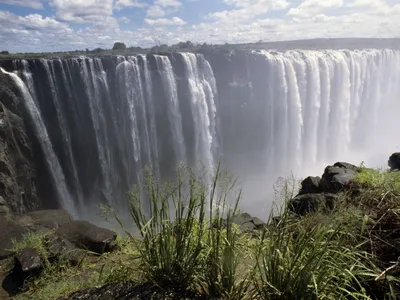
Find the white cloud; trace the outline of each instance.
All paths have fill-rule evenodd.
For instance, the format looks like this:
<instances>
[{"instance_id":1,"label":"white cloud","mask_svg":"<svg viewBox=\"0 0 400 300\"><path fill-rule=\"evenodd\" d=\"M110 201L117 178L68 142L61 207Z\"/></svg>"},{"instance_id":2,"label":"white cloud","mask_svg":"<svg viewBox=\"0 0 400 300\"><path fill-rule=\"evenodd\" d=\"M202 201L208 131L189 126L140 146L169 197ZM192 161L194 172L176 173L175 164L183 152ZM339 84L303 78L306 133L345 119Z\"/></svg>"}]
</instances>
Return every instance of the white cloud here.
<instances>
[{"instance_id":1,"label":"white cloud","mask_svg":"<svg viewBox=\"0 0 400 300\"><path fill-rule=\"evenodd\" d=\"M118 21L122 23L128 24L131 23L131 19L130 19L127 17L120 17L119 19L118 17Z\"/></svg>"},{"instance_id":2,"label":"white cloud","mask_svg":"<svg viewBox=\"0 0 400 300\"><path fill-rule=\"evenodd\" d=\"M271 11L277 11L286 9L290 4L285 0L224 0L225 4L234 6L234 9L215 12L208 14L207 18L212 20L216 20L221 22L234 23L249 21L254 20L258 16L265 14Z\"/></svg>"},{"instance_id":3,"label":"white cloud","mask_svg":"<svg viewBox=\"0 0 400 300\"><path fill-rule=\"evenodd\" d=\"M348 7L355 7L359 8L370 7L377 7L386 6L386 4L384 1L380 0L354 0L347 4Z\"/></svg>"},{"instance_id":4,"label":"white cloud","mask_svg":"<svg viewBox=\"0 0 400 300\"><path fill-rule=\"evenodd\" d=\"M71 30L68 25L60 22L52 18L42 16L38 14L32 14L25 16L17 16L9 12L5 11L0 11L0 24L3 29L7 31L7 27L14 29L23 30L27 30L56 31L61 31L70 32Z\"/></svg>"},{"instance_id":5,"label":"white cloud","mask_svg":"<svg viewBox=\"0 0 400 300\"><path fill-rule=\"evenodd\" d=\"M185 25L186 23L185 21L178 17L174 17L171 19L164 18L154 19L150 19L146 18L145 21L148 24L152 26L178 26Z\"/></svg>"},{"instance_id":6,"label":"white cloud","mask_svg":"<svg viewBox=\"0 0 400 300\"><path fill-rule=\"evenodd\" d=\"M98 21L102 21L106 17L112 16L113 4L113 0L52 0L48 3L56 9L56 14L58 19L65 22L78 23L88 23Z\"/></svg>"},{"instance_id":7,"label":"white cloud","mask_svg":"<svg viewBox=\"0 0 400 300\"><path fill-rule=\"evenodd\" d=\"M49 4L55 9L55 17L47 17L36 14L25 16L17 16L9 12L0 11L0 48L11 51L50 51L103 48L111 48L114 40L124 41L128 46L152 47L156 42L171 44L189 40L201 43L241 43L258 41L285 40L326 37L330 38L343 37L396 37L400 31L400 3L396 0L295 0L222 0L229 9L209 13L202 22L195 24L171 14L184 6L189 1L161 0L150 1L140 0L140 2L153 3L136 14L126 14L123 10L118 12L118 19L112 14L117 5L115 0L49 0ZM123 30L122 24L131 21L138 25L144 19L144 27L135 27L131 30ZM76 29L71 29L67 23L83 23ZM278 9L280 14L270 14Z\"/></svg>"},{"instance_id":8,"label":"white cloud","mask_svg":"<svg viewBox=\"0 0 400 300\"><path fill-rule=\"evenodd\" d=\"M54 30L52 29L59 30L69 30L69 27L65 24L59 22L51 18L47 17L42 17L41 15L37 14L31 14L24 17L18 17L17 19L17 23L21 25L30 30L36 29L45 30Z\"/></svg>"},{"instance_id":9,"label":"white cloud","mask_svg":"<svg viewBox=\"0 0 400 300\"><path fill-rule=\"evenodd\" d=\"M166 14L165 10L161 7L157 5L152 5L147 11L146 15L150 18L157 18L164 17Z\"/></svg>"},{"instance_id":10,"label":"white cloud","mask_svg":"<svg viewBox=\"0 0 400 300\"><path fill-rule=\"evenodd\" d=\"M268 8L268 10L279 10L287 8L290 4L285 0L224 0L223 2L229 5L232 5L239 8L244 8L248 9L253 8L257 8L262 9L264 6L264 8Z\"/></svg>"},{"instance_id":11,"label":"white cloud","mask_svg":"<svg viewBox=\"0 0 400 300\"><path fill-rule=\"evenodd\" d=\"M323 12L324 11L328 9L340 8L344 5L344 1L342 0L323 0L325 1L317 0L305 0L305 1L301 3L298 7L294 8L291 8L287 14L288 16L304 18L307 18Z\"/></svg>"},{"instance_id":12,"label":"white cloud","mask_svg":"<svg viewBox=\"0 0 400 300\"><path fill-rule=\"evenodd\" d=\"M32 8L37 9L42 9L43 7L43 3L42 5L41 0L2 0L1 3L6 4L23 6Z\"/></svg>"},{"instance_id":13,"label":"white cloud","mask_svg":"<svg viewBox=\"0 0 400 300\"><path fill-rule=\"evenodd\" d=\"M180 1L176 0L157 0L153 3L156 5L163 7L179 7L183 4Z\"/></svg>"},{"instance_id":14,"label":"white cloud","mask_svg":"<svg viewBox=\"0 0 400 300\"><path fill-rule=\"evenodd\" d=\"M117 0L115 5L117 9L121 9L126 7L130 7L143 8L147 6L147 4L139 0Z\"/></svg>"}]
</instances>

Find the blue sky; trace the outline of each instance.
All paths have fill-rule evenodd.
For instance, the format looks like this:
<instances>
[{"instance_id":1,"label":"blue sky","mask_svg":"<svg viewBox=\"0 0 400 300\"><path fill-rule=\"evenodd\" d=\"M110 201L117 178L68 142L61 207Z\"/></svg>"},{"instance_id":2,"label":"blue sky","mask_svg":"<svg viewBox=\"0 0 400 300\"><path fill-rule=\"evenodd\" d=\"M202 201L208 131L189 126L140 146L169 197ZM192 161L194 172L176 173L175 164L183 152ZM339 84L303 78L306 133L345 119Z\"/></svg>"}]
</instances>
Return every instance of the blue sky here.
<instances>
[{"instance_id":1,"label":"blue sky","mask_svg":"<svg viewBox=\"0 0 400 300\"><path fill-rule=\"evenodd\" d=\"M159 43L173 44L188 40L201 43L233 43L254 42L259 40L270 41L313 38L356 37L400 37L400 0L0 0L0 49L15 52L65 51L78 49L111 48L115 41L122 41L131 46L151 47Z\"/></svg>"}]
</instances>

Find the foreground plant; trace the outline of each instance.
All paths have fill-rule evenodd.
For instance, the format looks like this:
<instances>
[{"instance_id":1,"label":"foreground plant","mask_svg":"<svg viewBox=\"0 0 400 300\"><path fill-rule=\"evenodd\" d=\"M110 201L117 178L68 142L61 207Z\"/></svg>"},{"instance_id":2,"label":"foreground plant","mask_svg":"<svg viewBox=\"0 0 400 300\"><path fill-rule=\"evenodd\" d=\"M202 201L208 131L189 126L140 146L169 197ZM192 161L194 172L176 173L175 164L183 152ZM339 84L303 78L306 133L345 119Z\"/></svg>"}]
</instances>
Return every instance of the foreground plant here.
<instances>
[{"instance_id":1,"label":"foreground plant","mask_svg":"<svg viewBox=\"0 0 400 300\"><path fill-rule=\"evenodd\" d=\"M210 223L206 235L207 254L206 259L206 267L203 271L202 285L203 293L212 298L221 297L229 299L242 299L246 296L250 283L248 279L248 269L245 269L241 276L238 276L238 270L240 262L245 258L245 253L248 247L249 238L241 233L240 230L233 220L238 211L238 205L241 198L241 191L239 190L234 197L234 201L232 206L227 198L232 194L236 182L217 188L217 183L221 174L218 168L210 194L209 204L210 216Z\"/></svg>"},{"instance_id":2,"label":"foreground plant","mask_svg":"<svg viewBox=\"0 0 400 300\"><path fill-rule=\"evenodd\" d=\"M146 171L145 182L145 191L141 193L139 189L130 193L130 212L133 220L138 229L142 239L138 248L141 258L140 269L145 279L164 289L173 288L180 291L185 291L192 285L202 265L202 239L204 231L205 205L206 189L195 179L194 175L187 170L179 169L177 173L176 184L169 183L161 186L150 173ZM127 232L133 242L137 240Z\"/></svg>"},{"instance_id":3,"label":"foreground plant","mask_svg":"<svg viewBox=\"0 0 400 300\"><path fill-rule=\"evenodd\" d=\"M237 279L237 269L239 262L238 251L239 229L233 225L232 217L237 213L237 207L241 194L237 192L231 207L229 198L236 182L224 185L223 173L218 166L213 175L207 174L199 176L189 168L179 167L176 174L176 182L160 184L147 170L144 183L145 189L137 189L131 193L130 210L132 218L142 238L139 242L127 232L131 239L136 241L142 262L140 268L145 280L151 282L163 289L173 289L179 292L200 289L206 294L212 297L226 296L232 299L241 299L247 290L248 285L247 281Z\"/></svg>"},{"instance_id":4,"label":"foreground plant","mask_svg":"<svg viewBox=\"0 0 400 300\"><path fill-rule=\"evenodd\" d=\"M257 273L254 277L255 294L262 299L339 299L343 298L364 299L370 299L364 289L362 280L373 278L376 274L368 263L368 258L354 248L347 248L343 242L347 239L342 238L342 232L338 230L316 225L312 227L299 228L299 224L292 224L288 226L283 218L283 222L266 230L260 239L260 246L256 266Z\"/></svg>"}]
</instances>

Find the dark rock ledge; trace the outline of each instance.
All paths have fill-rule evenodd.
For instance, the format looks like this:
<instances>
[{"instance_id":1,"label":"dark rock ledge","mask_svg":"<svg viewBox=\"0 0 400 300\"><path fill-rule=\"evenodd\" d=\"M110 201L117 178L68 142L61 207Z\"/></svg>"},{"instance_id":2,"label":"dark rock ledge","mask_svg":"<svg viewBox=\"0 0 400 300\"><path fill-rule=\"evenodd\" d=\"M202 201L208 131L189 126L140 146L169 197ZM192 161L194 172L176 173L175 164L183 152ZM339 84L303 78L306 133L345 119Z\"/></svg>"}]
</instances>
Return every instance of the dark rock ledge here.
<instances>
[{"instance_id":1,"label":"dark rock ledge","mask_svg":"<svg viewBox=\"0 0 400 300\"><path fill-rule=\"evenodd\" d=\"M290 201L289 205L289 209L299 215L303 215L316 210L321 207L332 208L335 201L339 198L341 193L347 190L352 180L360 172L360 168L351 164L343 162L338 162L331 166L327 166L321 178L319 177L308 177L302 181L299 194Z\"/></svg>"},{"instance_id":2,"label":"dark rock ledge","mask_svg":"<svg viewBox=\"0 0 400 300\"><path fill-rule=\"evenodd\" d=\"M62 258L70 262L71 265L77 265L88 253L95 254L100 254L113 251L118 248L116 240L117 236L115 232L97 226L85 221L73 220L71 216L64 210L44 210L31 212L21 216L14 216L10 214L0 216L0 263L9 260L9 270L0 270L2 282L2 289L0 289L0 296L6 292L10 295L14 295L23 290L24 281L29 277L35 276L39 276L44 267L45 261L41 254L36 249L30 248L23 249L18 253L13 252L14 241L18 242L22 240L26 234L34 232L42 233L44 237L44 244L49 257L47 263L55 262Z\"/></svg>"}]
</instances>

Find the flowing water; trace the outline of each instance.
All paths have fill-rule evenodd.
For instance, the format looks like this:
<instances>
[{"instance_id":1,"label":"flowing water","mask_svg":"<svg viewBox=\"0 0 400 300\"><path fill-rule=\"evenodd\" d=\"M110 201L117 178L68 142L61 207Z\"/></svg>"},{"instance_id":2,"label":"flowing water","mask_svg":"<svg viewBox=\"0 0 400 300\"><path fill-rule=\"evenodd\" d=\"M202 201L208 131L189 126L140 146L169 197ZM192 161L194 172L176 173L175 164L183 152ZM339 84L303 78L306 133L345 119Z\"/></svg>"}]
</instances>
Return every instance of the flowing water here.
<instances>
[{"instance_id":1,"label":"flowing water","mask_svg":"<svg viewBox=\"0 0 400 300\"><path fill-rule=\"evenodd\" d=\"M142 179L142 169L146 166L163 179L170 178L177 163L183 161L192 165L199 163L209 170L219 161L239 178L245 189L244 207L256 214L271 205L270 191L277 177L293 173L297 176L322 173L322 166L344 159L356 164L365 161L375 166L385 165L390 152L398 151L400 146L395 133L400 124L400 51L387 49L379 50L268 51L207 55L184 53L94 58L87 57L38 59L14 61L11 68L1 71L11 77L23 94L23 106L32 122L35 137L39 142L56 194L56 202L81 218L89 215L102 203L125 209L128 189Z\"/></svg>"}]
</instances>

